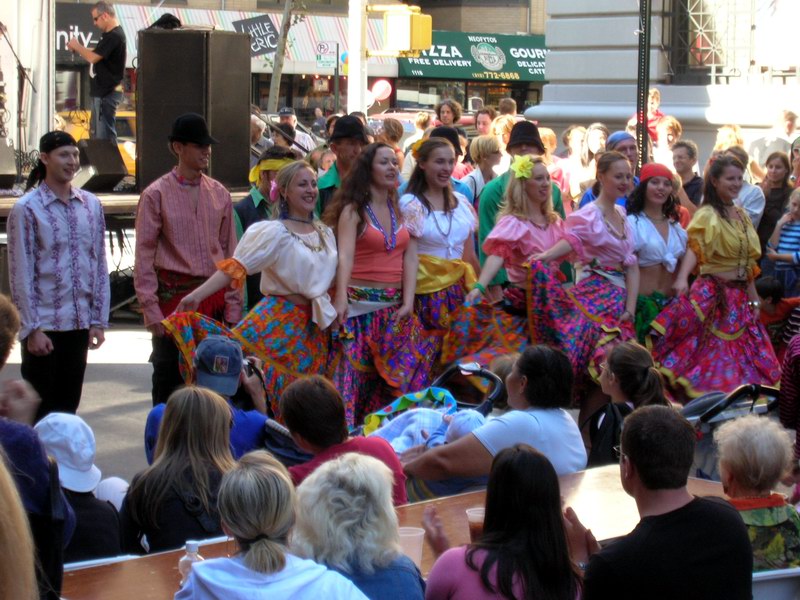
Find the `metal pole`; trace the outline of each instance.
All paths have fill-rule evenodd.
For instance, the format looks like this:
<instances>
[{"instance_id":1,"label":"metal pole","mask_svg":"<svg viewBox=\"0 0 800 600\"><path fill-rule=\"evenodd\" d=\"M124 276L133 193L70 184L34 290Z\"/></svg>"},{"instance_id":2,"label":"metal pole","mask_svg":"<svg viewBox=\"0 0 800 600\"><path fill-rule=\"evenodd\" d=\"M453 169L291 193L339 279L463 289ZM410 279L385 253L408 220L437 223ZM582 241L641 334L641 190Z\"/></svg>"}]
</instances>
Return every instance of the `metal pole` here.
<instances>
[{"instance_id":1,"label":"metal pole","mask_svg":"<svg viewBox=\"0 0 800 600\"><path fill-rule=\"evenodd\" d=\"M336 58L334 80L334 114L338 114L340 105L340 87L340 47L338 41L336 43Z\"/></svg>"},{"instance_id":2,"label":"metal pole","mask_svg":"<svg viewBox=\"0 0 800 600\"><path fill-rule=\"evenodd\" d=\"M349 0L348 27L348 61L347 112L360 111L366 112L367 69L366 48L366 31L367 27L366 0Z\"/></svg>"},{"instance_id":3,"label":"metal pole","mask_svg":"<svg viewBox=\"0 0 800 600\"><path fill-rule=\"evenodd\" d=\"M639 153L639 163L636 167L637 174L640 167L648 161L648 133L647 123L650 59L650 35L651 13L651 0L640 0L638 61L637 98L637 127L636 134Z\"/></svg>"}]
</instances>

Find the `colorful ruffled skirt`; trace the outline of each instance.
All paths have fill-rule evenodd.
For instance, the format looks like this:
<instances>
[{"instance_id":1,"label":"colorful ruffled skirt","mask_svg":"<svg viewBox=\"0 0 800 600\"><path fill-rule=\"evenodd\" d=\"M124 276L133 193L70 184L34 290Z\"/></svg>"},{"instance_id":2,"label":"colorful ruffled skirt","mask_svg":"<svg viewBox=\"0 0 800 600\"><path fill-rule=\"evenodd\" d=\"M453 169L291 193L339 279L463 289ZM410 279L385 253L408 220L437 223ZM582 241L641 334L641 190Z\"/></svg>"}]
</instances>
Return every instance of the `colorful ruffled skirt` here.
<instances>
[{"instance_id":1,"label":"colorful ruffled skirt","mask_svg":"<svg viewBox=\"0 0 800 600\"><path fill-rule=\"evenodd\" d=\"M523 305L522 313L512 314L505 308L518 304L518 296L522 296L524 304L524 291L518 288L508 288L504 291L505 299L503 303L490 304L483 302L471 305L462 305L453 312L450 326L444 338L440 361L444 366L456 361L465 362L477 362L483 366L488 367L494 359L504 355L522 352L528 344L528 324ZM476 382L472 377L469 382Z\"/></svg>"},{"instance_id":2,"label":"colorful ruffled skirt","mask_svg":"<svg viewBox=\"0 0 800 600\"><path fill-rule=\"evenodd\" d=\"M560 349L569 357L575 376L575 397L579 401L584 397L592 381L598 382L601 364L605 360L606 352L616 343L636 338L632 322L620 323L618 319L625 309L627 289L612 282L609 278L594 272L568 290L563 287L554 270L537 261L531 264L529 291L529 323L531 343L546 344Z\"/></svg>"},{"instance_id":3,"label":"colorful ruffled skirt","mask_svg":"<svg viewBox=\"0 0 800 600\"><path fill-rule=\"evenodd\" d=\"M650 332L652 322L674 298L666 296L660 292L657 291L647 296L641 295L637 296L637 301L635 319L635 327L637 339L641 344L646 344L647 336Z\"/></svg>"},{"instance_id":4,"label":"colorful ruffled skirt","mask_svg":"<svg viewBox=\"0 0 800 600\"><path fill-rule=\"evenodd\" d=\"M280 419L279 400L284 388L299 377L316 374L324 374L329 350L329 334L320 330L311 319L311 307L295 304L279 296L266 296L231 330L217 321L196 313L175 313L163 322L173 336L181 353L181 370L186 382L191 381L192 362L197 345L209 334L224 335L240 342L245 356L254 355L264 361L264 372L268 403L275 417Z\"/></svg>"},{"instance_id":5,"label":"colorful ruffled skirt","mask_svg":"<svg viewBox=\"0 0 800 600\"><path fill-rule=\"evenodd\" d=\"M719 391L728 392L743 384L757 384L776 385L780 378L780 367L765 328L748 305L747 284L743 282L731 282L711 276L701 276L693 282L688 296L677 298L652 323L651 337L648 341L656 364L664 375L676 400L684 402L708 392Z\"/></svg>"},{"instance_id":6,"label":"colorful ruffled skirt","mask_svg":"<svg viewBox=\"0 0 800 600\"><path fill-rule=\"evenodd\" d=\"M360 304L373 304L374 310L348 318L339 330L332 333L332 346L327 369L328 375L344 398L348 425L355 426L361 424L366 415L388 404L401 394L420 390L430 385L432 365L438 351L437 337L426 333L415 315L398 321L394 317L402 298L402 290L395 288L388 289L349 287L348 298L353 309Z\"/></svg>"}]
</instances>

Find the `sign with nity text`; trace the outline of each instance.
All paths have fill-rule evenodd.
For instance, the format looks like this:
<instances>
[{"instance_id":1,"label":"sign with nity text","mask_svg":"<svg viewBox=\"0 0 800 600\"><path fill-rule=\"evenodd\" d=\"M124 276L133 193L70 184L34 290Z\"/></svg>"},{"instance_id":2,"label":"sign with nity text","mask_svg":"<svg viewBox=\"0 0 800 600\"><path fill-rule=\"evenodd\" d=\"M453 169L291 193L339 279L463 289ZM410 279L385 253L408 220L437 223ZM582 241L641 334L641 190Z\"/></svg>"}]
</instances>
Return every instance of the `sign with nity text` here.
<instances>
[{"instance_id":1,"label":"sign with nity text","mask_svg":"<svg viewBox=\"0 0 800 600\"><path fill-rule=\"evenodd\" d=\"M276 51L279 33L269 15L264 14L256 17L232 22L235 31L246 33L250 36L251 57L274 53Z\"/></svg>"},{"instance_id":2,"label":"sign with nity text","mask_svg":"<svg viewBox=\"0 0 800 600\"><path fill-rule=\"evenodd\" d=\"M422 52L419 58L398 58L398 77L445 79L500 81L545 81L545 60L547 52L544 35L509 35L433 30L431 49Z\"/></svg>"}]
</instances>

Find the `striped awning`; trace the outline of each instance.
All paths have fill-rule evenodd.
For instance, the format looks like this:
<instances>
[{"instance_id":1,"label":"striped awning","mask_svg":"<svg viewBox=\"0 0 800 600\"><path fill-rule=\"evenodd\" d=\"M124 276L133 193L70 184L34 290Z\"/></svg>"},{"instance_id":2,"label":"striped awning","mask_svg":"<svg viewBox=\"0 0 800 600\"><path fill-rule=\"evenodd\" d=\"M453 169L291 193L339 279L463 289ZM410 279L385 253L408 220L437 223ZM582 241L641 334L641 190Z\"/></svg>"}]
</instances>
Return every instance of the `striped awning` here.
<instances>
[{"instance_id":1,"label":"striped awning","mask_svg":"<svg viewBox=\"0 0 800 600\"><path fill-rule=\"evenodd\" d=\"M319 42L338 42L340 55L348 50L347 39L347 18L336 16L319 16L305 15L303 19L291 27L288 38L284 68L285 73L330 75L334 69L316 69L316 47ZM173 13L184 25L197 26L208 26L227 31L235 31L234 22L265 15L263 12L207 10L120 4L115 5L117 16L128 40L128 66L134 66L137 53L137 32L147 27L165 13ZM370 75L392 77L397 75L397 61L393 58L380 58L368 59ZM367 48L373 50L380 49L383 37L383 19L368 19L367 38ZM272 61L267 57L253 57L251 72L272 72ZM270 16L276 28L280 27L282 17L281 13L265 13Z\"/></svg>"}]
</instances>

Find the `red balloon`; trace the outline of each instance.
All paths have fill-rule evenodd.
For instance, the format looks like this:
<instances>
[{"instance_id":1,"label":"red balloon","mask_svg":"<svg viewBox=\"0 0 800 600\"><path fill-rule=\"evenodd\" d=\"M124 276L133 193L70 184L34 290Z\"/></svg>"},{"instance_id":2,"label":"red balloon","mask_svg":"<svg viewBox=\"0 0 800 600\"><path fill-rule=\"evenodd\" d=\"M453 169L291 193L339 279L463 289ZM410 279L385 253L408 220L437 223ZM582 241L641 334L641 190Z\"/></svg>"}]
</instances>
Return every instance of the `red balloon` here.
<instances>
[{"instance_id":1,"label":"red balloon","mask_svg":"<svg viewBox=\"0 0 800 600\"><path fill-rule=\"evenodd\" d=\"M382 101L388 99L391 95L392 91L392 87L390 82L384 79L379 80L375 81L371 89L372 93L377 101Z\"/></svg>"}]
</instances>

